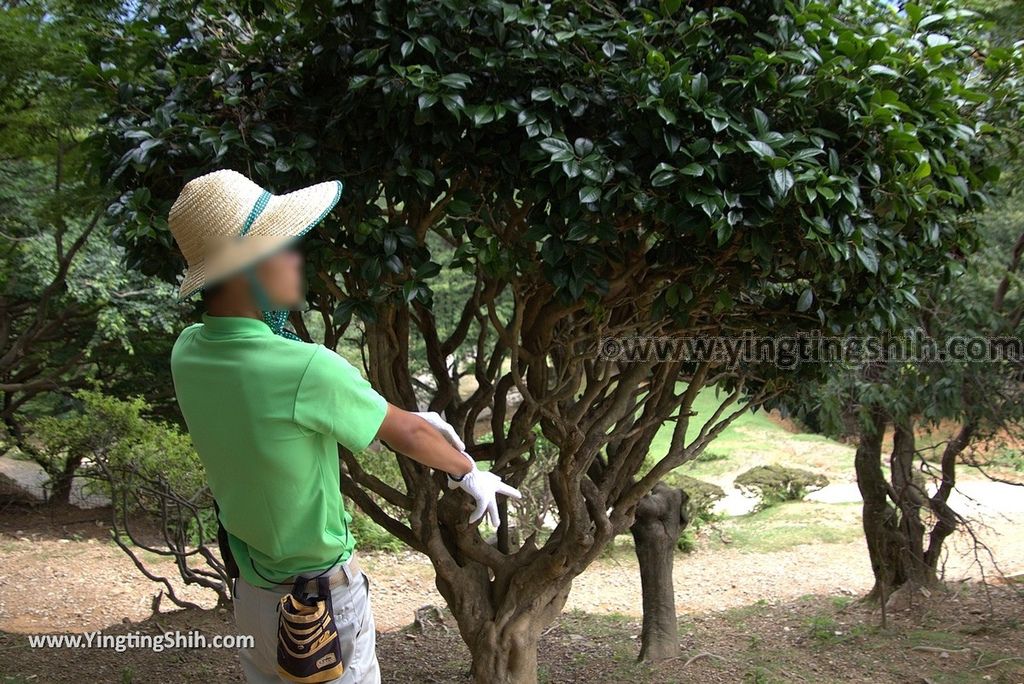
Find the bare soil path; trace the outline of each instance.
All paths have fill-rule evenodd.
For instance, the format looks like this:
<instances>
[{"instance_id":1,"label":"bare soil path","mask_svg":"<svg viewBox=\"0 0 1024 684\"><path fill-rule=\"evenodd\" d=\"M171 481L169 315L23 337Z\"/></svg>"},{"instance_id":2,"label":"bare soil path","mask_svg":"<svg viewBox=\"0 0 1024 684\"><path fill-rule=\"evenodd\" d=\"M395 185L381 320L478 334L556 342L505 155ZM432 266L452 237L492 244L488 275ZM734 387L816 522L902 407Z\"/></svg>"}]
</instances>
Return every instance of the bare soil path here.
<instances>
[{"instance_id":1,"label":"bare soil path","mask_svg":"<svg viewBox=\"0 0 1024 684\"><path fill-rule=\"evenodd\" d=\"M148 618L157 586L142 577L109 538L103 510L55 512L19 509L0 513L0 631L25 633L86 631ZM862 541L851 533L843 543L801 544L769 552L739 544L739 534L760 535L758 528L740 530L728 522L704 530L698 552L677 555L675 567L676 610L683 615L742 607L757 602L781 603L812 594L856 596L869 590L871 577ZM398 630L411 622L415 609L428 604L444 605L434 586L432 568L425 558L412 552L396 554L363 554L362 561L373 581L375 614L380 631ZM566 609L591 613L636 616L640 614L640 588L636 560L626 536L575 581ZM955 581L1024 573L1024 511L995 515L979 534L999 563L998 570L986 553L979 559L965 534L953 537L946 564L946 578ZM858 506L825 507L846 530L856 530ZM216 603L210 592L181 586L179 595L211 609ZM57 583L61 588L56 602L51 592L25 591L40 582ZM172 563L154 559L153 567L176 578ZM165 611L174 607L165 600Z\"/></svg>"}]
</instances>

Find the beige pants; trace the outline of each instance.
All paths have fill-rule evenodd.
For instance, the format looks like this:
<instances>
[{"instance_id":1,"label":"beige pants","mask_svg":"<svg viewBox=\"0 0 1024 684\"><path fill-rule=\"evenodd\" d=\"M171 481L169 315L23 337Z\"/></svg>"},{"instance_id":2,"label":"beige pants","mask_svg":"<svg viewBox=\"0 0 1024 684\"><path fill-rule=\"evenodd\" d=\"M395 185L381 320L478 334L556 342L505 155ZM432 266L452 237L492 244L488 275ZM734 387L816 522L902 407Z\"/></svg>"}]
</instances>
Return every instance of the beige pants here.
<instances>
[{"instance_id":1,"label":"beige pants","mask_svg":"<svg viewBox=\"0 0 1024 684\"><path fill-rule=\"evenodd\" d=\"M332 588L332 599L338 631L342 646L342 658L345 669L343 676L333 680L334 684L381 684L380 672L375 652L375 627L369 598L369 580L363 572L357 569L353 572L346 563L337 571L349 574L349 582ZM248 684L269 684L289 681L277 675L276 662L277 628L278 624L277 608L280 597L292 589L290 585L269 589L258 588L238 578L235 584L234 611L237 633L254 636L255 648L239 650L239 655Z\"/></svg>"}]
</instances>

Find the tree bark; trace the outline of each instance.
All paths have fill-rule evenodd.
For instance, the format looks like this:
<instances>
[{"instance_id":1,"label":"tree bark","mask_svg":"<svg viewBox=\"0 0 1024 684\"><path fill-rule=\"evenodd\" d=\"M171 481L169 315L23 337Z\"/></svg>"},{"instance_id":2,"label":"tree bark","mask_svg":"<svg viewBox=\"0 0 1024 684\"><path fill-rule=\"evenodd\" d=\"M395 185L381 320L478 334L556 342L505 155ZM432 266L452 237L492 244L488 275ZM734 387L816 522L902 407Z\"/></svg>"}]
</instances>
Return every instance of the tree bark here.
<instances>
[{"instance_id":1,"label":"tree bark","mask_svg":"<svg viewBox=\"0 0 1024 684\"><path fill-rule=\"evenodd\" d=\"M883 409L876 407L871 412L871 424L862 431L855 458L858 485L863 499L863 525L875 582L866 599L879 601L884 608L891 600L896 607L906 607L916 588L930 586L938 583L937 562L943 539L955 529L955 514L945 503L954 483L953 463L966 438L953 440L943 457L944 482L935 496L929 499L921 475L913 467L917 459L913 419L894 419L893 449L890 460L891 479L887 480L882 469L881 445L885 426L888 420ZM925 506L935 511L938 519L927 548L925 542L927 527L920 513Z\"/></svg>"},{"instance_id":2,"label":"tree bark","mask_svg":"<svg viewBox=\"0 0 1024 684\"><path fill-rule=\"evenodd\" d=\"M906 419L894 422L894 442L891 464L892 492L895 504L899 509L899 538L900 545L898 558L899 570L897 574L903 578L901 585L909 582L914 586L927 586L937 581L936 575L926 562L924 548L925 526L921 516L921 507L927 503L927 493L920 478L915 476L914 465L916 454L913 420Z\"/></svg>"},{"instance_id":3,"label":"tree bark","mask_svg":"<svg viewBox=\"0 0 1024 684\"><path fill-rule=\"evenodd\" d=\"M478 587L463 586L458 600L448 600L452 587L438 575L438 588L448 601L471 655L471 674L476 684L536 684L538 677L537 652L541 634L559 615L567 599L571 583L550 582L548 578L525 578L526 586L515 596L506 594L495 615L484 606L486 600L474 600L472 594Z\"/></svg>"},{"instance_id":4,"label":"tree bark","mask_svg":"<svg viewBox=\"0 0 1024 684\"><path fill-rule=\"evenodd\" d=\"M69 455L61 468L55 471L50 474L50 490L48 499L50 503L58 503L65 504L69 503L73 480L77 471L81 465L83 459L82 455L74 456Z\"/></svg>"},{"instance_id":5,"label":"tree bark","mask_svg":"<svg viewBox=\"0 0 1024 684\"><path fill-rule=\"evenodd\" d=\"M639 660L656 661L679 656L678 632L674 596L673 574L674 554L679 535L688 522L685 512L686 496L682 490L659 482L650 494L643 498L637 508L635 520L631 528L639 564L642 590L643 620Z\"/></svg>"},{"instance_id":6,"label":"tree bark","mask_svg":"<svg viewBox=\"0 0 1024 684\"><path fill-rule=\"evenodd\" d=\"M897 511L888 503L888 484L881 466L881 455L882 441L886 424L884 413L878 407L871 409L870 422L861 432L854 460L858 486L862 497L862 523L875 582L867 598L885 602L887 595L893 587L902 582L902 578L897 576L897 558L899 546L897 539Z\"/></svg>"},{"instance_id":7,"label":"tree bark","mask_svg":"<svg viewBox=\"0 0 1024 684\"><path fill-rule=\"evenodd\" d=\"M530 614L526 614L505 625L491 623L486 625L474 643L470 647L472 659L471 673L477 684L535 684L538 680L537 657L540 635L548 622Z\"/></svg>"},{"instance_id":8,"label":"tree bark","mask_svg":"<svg viewBox=\"0 0 1024 684\"><path fill-rule=\"evenodd\" d=\"M973 421L966 421L957 433L947 444L943 452L941 463L942 482L929 501L930 507L938 520L932 529L924 559L932 572L936 573L945 539L956 530L958 518L956 514L948 504L948 500L956 483L956 463L960 454L973 437L977 426Z\"/></svg>"}]
</instances>

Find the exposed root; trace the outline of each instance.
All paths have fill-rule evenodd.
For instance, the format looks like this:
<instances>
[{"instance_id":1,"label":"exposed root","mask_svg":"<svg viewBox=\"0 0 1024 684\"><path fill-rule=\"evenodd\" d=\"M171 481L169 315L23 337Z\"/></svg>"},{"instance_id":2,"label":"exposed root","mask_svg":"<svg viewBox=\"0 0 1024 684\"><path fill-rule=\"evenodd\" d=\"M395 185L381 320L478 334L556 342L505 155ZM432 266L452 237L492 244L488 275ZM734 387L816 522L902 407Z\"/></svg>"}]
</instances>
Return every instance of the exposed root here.
<instances>
[{"instance_id":1,"label":"exposed root","mask_svg":"<svg viewBox=\"0 0 1024 684\"><path fill-rule=\"evenodd\" d=\"M728 660L721 656L708 652L701 652L689 658L683 665L684 668L703 658L716 659L726 662Z\"/></svg>"},{"instance_id":2,"label":"exposed root","mask_svg":"<svg viewBox=\"0 0 1024 684\"><path fill-rule=\"evenodd\" d=\"M1024 657L1018 656L1008 657L1000 659L988 664L984 665L976 666L975 669L983 670L990 668L995 667L1004 663L1014 661L1024 661Z\"/></svg>"}]
</instances>

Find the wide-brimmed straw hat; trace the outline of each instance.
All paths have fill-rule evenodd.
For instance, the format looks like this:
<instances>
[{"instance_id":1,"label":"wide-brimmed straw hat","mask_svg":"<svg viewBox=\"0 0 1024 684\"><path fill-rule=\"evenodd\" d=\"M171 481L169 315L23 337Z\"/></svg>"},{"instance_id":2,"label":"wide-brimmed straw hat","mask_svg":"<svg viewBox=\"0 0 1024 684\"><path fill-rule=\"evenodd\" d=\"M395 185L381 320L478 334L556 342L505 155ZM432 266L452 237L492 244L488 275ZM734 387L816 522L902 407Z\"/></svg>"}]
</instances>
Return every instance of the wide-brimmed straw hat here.
<instances>
[{"instance_id":1,"label":"wide-brimmed straw hat","mask_svg":"<svg viewBox=\"0 0 1024 684\"><path fill-rule=\"evenodd\" d=\"M229 170L219 170L194 179L186 184L172 207L169 217L170 231L189 265L179 291L179 299L185 299L201 290L241 271L285 246L317 225L336 204L341 195L342 185L340 181L328 181L282 195L273 195L240 173Z\"/></svg>"}]
</instances>

